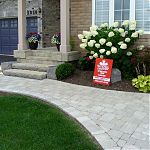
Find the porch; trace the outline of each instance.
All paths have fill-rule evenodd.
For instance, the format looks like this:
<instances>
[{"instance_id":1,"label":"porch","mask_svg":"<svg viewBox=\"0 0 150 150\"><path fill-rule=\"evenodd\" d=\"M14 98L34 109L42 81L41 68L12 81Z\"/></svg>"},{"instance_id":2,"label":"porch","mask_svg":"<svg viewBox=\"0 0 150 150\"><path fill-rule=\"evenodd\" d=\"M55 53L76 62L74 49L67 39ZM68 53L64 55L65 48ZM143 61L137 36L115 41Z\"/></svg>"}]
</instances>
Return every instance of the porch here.
<instances>
[{"instance_id":1,"label":"porch","mask_svg":"<svg viewBox=\"0 0 150 150\"><path fill-rule=\"evenodd\" d=\"M25 34L26 36L26 23L27 25L26 16L26 0L18 0L18 49L14 51L14 56L17 60L17 62L13 62L7 63L2 64L2 68L4 75L21 77L39 79L43 79L47 78L56 79L55 75L55 71L57 67L57 65L61 64L65 62L71 62L79 59L80 53L79 51L71 51L70 40L70 0L60 0L60 26L61 40L60 51L57 50L56 47L40 48L36 50L31 50L27 48L27 44Z\"/></svg>"},{"instance_id":2,"label":"porch","mask_svg":"<svg viewBox=\"0 0 150 150\"><path fill-rule=\"evenodd\" d=\"M77 51L71 51L70 40L70 0L60 0L60 25L61 41L60 52L54 51L54 48L40 48L37 52L38 54L41 50L41 53L47 53L49 50L51 54L50 58L51 57L53 60L61 62L73 61L78 59L80 53ZM26 0L18 0L18 30L19 34L18 39L18 50L15 50L14 53L14 57L21 62L20 60L26 59L28 56L32 56L32 52L28 49L27 48L26 37L25 39L26 31ZM56 59L56 55L58 56ZM68 57L71 56L73 57ZM78 58L77 56L78 54Z\"/></svg>"}]
</instances>

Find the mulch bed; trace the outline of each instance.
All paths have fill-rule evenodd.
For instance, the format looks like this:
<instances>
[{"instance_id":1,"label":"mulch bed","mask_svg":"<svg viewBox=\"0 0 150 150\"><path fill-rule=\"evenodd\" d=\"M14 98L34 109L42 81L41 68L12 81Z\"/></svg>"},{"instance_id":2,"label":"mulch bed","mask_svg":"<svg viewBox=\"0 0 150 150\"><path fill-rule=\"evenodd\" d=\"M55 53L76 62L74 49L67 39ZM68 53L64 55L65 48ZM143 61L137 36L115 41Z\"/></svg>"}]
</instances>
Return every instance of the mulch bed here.
<instances>
[{"instance_id":1,"label":"mulch bed","mask_svg":"<svg viewBox=\"0 0 150 150\"><path fill-rule=\"evenodd\" d=\"M120 81L122 82L117 82L113 84L110 86L104 86L96 84L95 85L92 81L93 75L93 71L88 71L76 70L75 74L72 76L62 81L74 84L87 86L99 88L103 89L112 90L122 91L131 92L140 92L132 86L131 81L125 80Z\"/></svg>"}]
</instances>

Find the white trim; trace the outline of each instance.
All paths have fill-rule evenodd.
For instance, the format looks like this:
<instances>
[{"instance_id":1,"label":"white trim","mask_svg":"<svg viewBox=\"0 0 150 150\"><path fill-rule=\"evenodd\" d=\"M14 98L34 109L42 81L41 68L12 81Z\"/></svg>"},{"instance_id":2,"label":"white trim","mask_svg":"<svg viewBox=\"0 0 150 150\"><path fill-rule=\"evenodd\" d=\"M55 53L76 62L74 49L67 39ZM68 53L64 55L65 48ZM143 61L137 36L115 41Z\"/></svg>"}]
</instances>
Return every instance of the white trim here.
<instances>
[{"instance_id":1,"label":"white trim","mask_svg":"<svg viewBox=\"0 0 150 150\"><path fill-rule=\"evenodd\" d=\"M130 18L128 19L133 20L135 20L135 9L136 11L135 4L135 0L130 0Z\"/></svg>"},{"instance_id":2,"label":"white trim","mask_svg":"<svg viewBox=\"0 0 150 150\"><path fill-rule=\"evenodd\" d=\"M92 0L92 24L95 24L96 18L95 19L96 15L96 0Z\"/></svg>"},{"instance_id":3,"label":"white trim","mask_svg":"<svg viewBox=\"0 0 150 150\"><path fill-rule=\"evenodd\" d=\"M114 0L110 0L109 3L109 26L111 26L113 24L114 20Z\"/></svg>"}]
</instances>

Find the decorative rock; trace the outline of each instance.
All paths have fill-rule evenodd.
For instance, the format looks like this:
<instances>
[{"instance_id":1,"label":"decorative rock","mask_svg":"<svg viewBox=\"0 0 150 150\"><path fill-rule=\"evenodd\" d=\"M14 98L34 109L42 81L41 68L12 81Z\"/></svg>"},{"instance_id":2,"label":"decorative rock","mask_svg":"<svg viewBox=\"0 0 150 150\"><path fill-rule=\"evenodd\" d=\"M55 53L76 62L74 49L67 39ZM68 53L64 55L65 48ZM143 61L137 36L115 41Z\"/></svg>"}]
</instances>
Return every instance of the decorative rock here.
<instances>
[{"instance_id":1,"label":"decorative rock","mask_svg":"<svg viewBox=\"0 0 150 150\"><path fill-rule=\"evenodd\" d=\"M12 64L16 62L3 62L2 64L1 62L1 67L2 71L10 69L12 69Z\"/></svg>"},{"instance_id":2,"label":"decorative rock","mask_svg":"<svg viewBox=\"0 0 150 150\"><path fill-rule=\"evenodd\" d=\"M50 79L57 80L56 74L55 73L57 66L50 66L48 69L47 74L47 78Z\"/></svg>"},{"instance_id":3,"label":"decorative rock","mask_svg":"<svg viewBox=\"0 0 150 150\"><path fill-rule=\"evenodd\" d=\"M117 82L122 81L121 77L121 73L119 69L115 68L113 68L112 73L111 79L111 83L113 83Z\"/></svg>"}]
</instances>

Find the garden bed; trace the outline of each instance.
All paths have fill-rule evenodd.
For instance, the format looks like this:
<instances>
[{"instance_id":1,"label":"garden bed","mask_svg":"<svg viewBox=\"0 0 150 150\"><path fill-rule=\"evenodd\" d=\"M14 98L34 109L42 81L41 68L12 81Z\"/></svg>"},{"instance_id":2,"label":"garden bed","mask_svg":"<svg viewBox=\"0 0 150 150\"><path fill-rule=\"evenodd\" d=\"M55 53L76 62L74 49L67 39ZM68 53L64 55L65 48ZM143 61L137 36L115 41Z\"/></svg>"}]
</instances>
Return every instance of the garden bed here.
<instances>
[{"instance_id":1,"label":"garden bed","mask_svg":"<svg viewBox=\"0 0 150 150\"><path fill-rule=\"evenodd\" d=\"M93 71L86 71L80 70L76 70L75 74L72 76L68 78L63 80L65 82L71 83L74 84L87 86L99 88L103 89L112 90L122 91L131 92L139 92L138 90L133 87L131 81L125 80L120 81L122 82L117 82L113 84L110 86L105 86L94 84L92 80L93 78Z\"/></svg>"}]
</instances>

